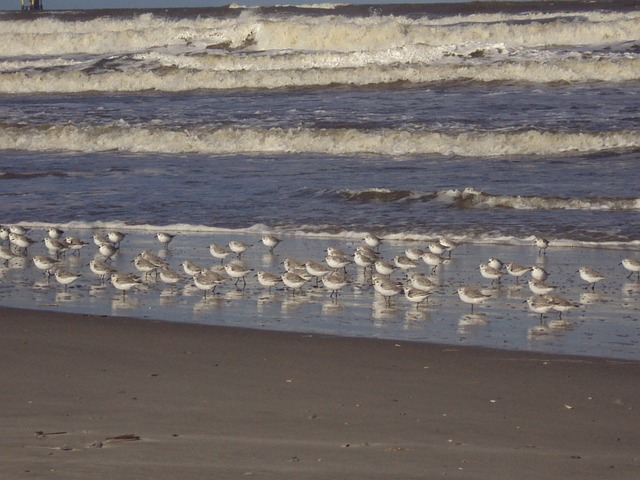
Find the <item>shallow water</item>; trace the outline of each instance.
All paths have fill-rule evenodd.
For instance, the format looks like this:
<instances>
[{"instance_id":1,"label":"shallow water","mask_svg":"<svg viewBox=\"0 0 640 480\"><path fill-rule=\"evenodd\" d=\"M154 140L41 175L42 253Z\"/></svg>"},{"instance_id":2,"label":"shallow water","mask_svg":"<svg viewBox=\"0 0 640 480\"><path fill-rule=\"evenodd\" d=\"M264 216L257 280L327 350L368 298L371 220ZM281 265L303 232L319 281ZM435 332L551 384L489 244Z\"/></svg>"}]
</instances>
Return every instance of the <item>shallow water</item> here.
<instances>
[{"instance_id":1,"label":"shallow water","mask_svg":"<svg viewBox=\"0 0 640 480\"><path fill-rule=\"evenodd\" d=\"M120 270L132 271L131 259L144 248L158 249L150 234L163 228L179 234L171 250L171 262L190 257L211 264L206 247L212 238L224 243L233 236L256 239L266 230L287 239L275 258L256 248L246 256L251 267L278 270L284 255L321 260L329 243L353 248L370 231L385 239L388 256L446 235L464 245L441 270L442 291L418 311L399 297L389 309L372 293L368 282L352 269L353 282L334 303L322 288L309 287L304 295L265 294L252 278L244 292L228 285L208 301L187 282L174 291L155 284L124 299L114 289L97 285L85 266L95 249L67 265L84 276L65 293L54 281L47 283L29 260L12 259L0 278L1 304L56 309L364 336L374 336L637 358L638 284L625 280L619 261L624 257L640 258L640 102L640 50L637 38L638 2L571 2L403 5L246 8L48 12L36 15L0 13L0 37L9 35L0 59L0 225L19 223L33 226L34 252L42 250L43 227L54 224L88 239L92 230L123 229L131 233L116 263ZM484 284L477 265L493 255L528 264L540 260L531 244L536 235L550 239L553 247L546 258L561 291L582 306L569 313L571 328L543 328L522 302L529 293L506 279L475 318L453 293L461 283ZM575 271L582 263L604 271L608 278L591 293L576 283Z\"/></svg>"},{"instance_id":2,"label":"shallow water","mask_svg":"<svg viewBox=\"0 0 640 480\"><path fill-rule=\"evenodd\" d=\"M0 159L1 198L11 203L4 216L6 224L29 219L38 223L54 217L57 223L79 222L87 225L118 224L183 225L185 230L199 227L250 229L258 224L289 233L344 233L351 236L368 231L398 238L429 238L444 234L466 241L528 243L533 235L545 236L566 244L599 244L638 247L640 184L629 180L639 173L635 154L619 154L615 160L607 156L608 167L601 172L603 158L599 156L538 159L515 158L490 160L431 157L392 159L377 157L336 157L299 155L255 156L238 155L213 157L201 155L63 154L11 154Z\"/></svg>"},{"instance_id":3,"label":"shallow water","mask_svg":"<svg viewBox=\"0 0 640 480\"><path fill-rule=\"evenodd\" d=\"M0 301L3 305L108 315L121 315L182 322L417 341L596 356L640 360L640 282L624 278L628 274L619 263L629 251L551 247L546 255L539 256L536 246L460 245L433 276L440 286L426 303L416 306L399 294L388 303L372 289L370 275L352 265L348 269L349 285L341 290L336 300L323 285L310 280L301 293L293 293L280 286L270 292L251 274L246 278L247 286L230 280L205 297L187 276L175 287L167 286L153 276L146 279L144 287L124 295L107 282L103 285L86 265L98 248L91 243L77 256L68 254L61 264L82 276L66 290L53 277L49 279L36 269L29 258L11 260L8 266L0 270ZM223 246L232 238L255 244L241 258L251 269L282 273L284 258L323 261L326 247L333 246L352 252L361 241L340 241L335 239L285 237L272 255L261 243L259 235L186 233L178 235L167 250L162 249L151 231L129 231L113 264L117 270L139 274L132 264L132 258L144 249L152 249L166 258L172 268L181 271L180 262L189 260L207 268L218 269L222 263L209 254L208 245L213 241ZM531 294L524 278L518 282L506 274L500 284L494 285L479 275L478 264L498 255L504 261L541 265L551 273L549 283L557 286L557 292L580 306L564 314L560 323L557 313L550 313L542 320L523 303ZM476 285L492 297L471 312L470 306L461 302L456 293L458 286ZM587 264L599 270L608 277L591 291L576 273L578 267ZM427 247L417 242L387 242L380 251L389 260L409 247ZM91 231L69 229L69 233L89 239ZM31 247L30 255L48 252L39 244ZM417 271L428 274L430 270L422 261ZM397 271L393 277L405 282L406 274Z\"/></svg>"}]
</instances>

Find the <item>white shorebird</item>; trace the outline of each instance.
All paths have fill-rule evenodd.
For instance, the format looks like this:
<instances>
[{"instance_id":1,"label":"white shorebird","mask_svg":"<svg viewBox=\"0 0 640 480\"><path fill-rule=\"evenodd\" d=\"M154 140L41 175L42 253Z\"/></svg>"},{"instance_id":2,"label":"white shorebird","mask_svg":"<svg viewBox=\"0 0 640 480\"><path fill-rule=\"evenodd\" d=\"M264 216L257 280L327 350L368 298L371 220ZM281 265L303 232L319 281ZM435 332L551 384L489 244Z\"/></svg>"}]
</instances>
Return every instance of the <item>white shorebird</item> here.
<instances>
[{"instance_id":1,"label":"white shorebird","mask_svg":"<svg viewBox=\"0 0 640 480\"><path fill-rule=\"evenodd\" d=\"M341 256L348 257L349 255L348 253L342 250L335 247L328 247L326 250L326 254L332 256Z\"/></svg>"},{"instance_id":2,"label":"white shorebird","mask_svg":"<svg viewBox=\"0 0 640 480\"><path fill-rule=\"evenodd\" d=\"M90 261L89 266L92 272L97 275L100 279L101 283L104 283L105 278L113 273L115 273L115 269L110 266L104 262L98 259L94 259Z\"/></svg>"},{"instance_id":3,"label":"white shorebird","mask_svg":"<svg viewBox=\"0 0 640 480\"><path fill-rule=\"evenodd\" d=\"M226 264L224 268L228 276L236 279L235 285L237 286L239 281L242 280L243 282L243 287L246 287L246 283L245 276L254 270L249 268L241 262L237 261Z\"/></svg>"},{"instance_id":4,"label":"white shorebird","mask_svg":"<svg viewBox=\"0 0 640 480\"><path fill-rule=\"evenodd\" d=\"M9 240L9 236L10 232L9 228L2 226L0 226L0 241L5 241Z\"/></svg>"},{"instance_id":5,"label":"white shorebird","mask_svg":"<svg viewBox=\"0 0 640 480\"><path fill-rule=\"evenodd\" d=\"M279 284L282 280L281 276L265 271L261 270L257 272L258 283L263 286L269 288L269 293L271 292L271 288Z\"/></svg>"},{"instance_id":6,"label":"white shorebird","mask_svg":"<svg viewBox=\"0 0 640 480\"><path fill-rule=\"evenodd\" d=\"M548 278L549 274L543 267L536 265L537 266L533 266L530 272L531 277L536 280L540 281L544 281Z\"/></svg>"},{"instance_id":7,"label":"white shorebird","mask_svg":"<svg viewBox=\"0 0 640 480\"><path fill-rule=\"evenodd\" d=\"M551 293L557 287L551 286L547 284L543 281L533 279L529 279L528 284L530 289L534 294L541 295L545 295Z\"/></svg>"},{"instance_id":8,"label":"white shorebird","mask_svg":"<svg viewBox=\"0 0 640 480\"><path fill-rule=\"evenodd\" d=\"M253 245L245 243L241 241L235 240L233 240L228 243L228 247L232 252L237 254L239 259L240 257L241 259L242 254L248 249L253 246Z\"/></svg>"},{"instance_id":9,"label":"white shorebird","mask_svg":"<svg viewBox=\"0 0 640 480\"><path fill-rule=\"evenodd\" d=\"M105 261L109 260L117 253L119 249L109 242L108 243L104 243L99 246L99 253L104 257Z\"/></svg>"},{"instance_id":10,"label":"white shorebird","mask_svg":"<svg viewBox=\"0 0 640 480\"><path fill-rule=\"evenodd\" d=\"M178 283L182 280L182 276L176 271L167 267L164 267L159 270L159 276L161 281L169 285L174 285Z\"/></svg>"},{"instance_id":11,"label":"white shorebird","mask_svg":"<svg viewBox=\"0 0 640 480\"><path fill-rule=\"evenodd\" d=\"M412 260L416 261L420 260L425 251L421 249L413 247L405 249L405 256Z\"/></svg>"},{"instance_id":12,"label":"white shorebird","mask_svg":"<svg viewBox=\"0 0 640 480\"><path fill-rule=\"evenodd\" d=\"M302 271L306 271L305 263L295 259L288 257L284 259L283 264L284 267L287 272L294 272L294 273Z\"/></svg>"},{"instance_id":13,"label":"white shorebird","mask_svg":"<svg viewBox=\"0 0 640 480\"><path fill-rule=\"evenodd\" d=\"M338 255L327 255L325 258L326 263L333 269L336 270L342 269L346 269L346 266L352 263L352 259L348 256Z\"/></svg>"},{"instance_id":14,"label":"white shorebird","mask_svg":"<svg viewBox=\"0 0 640 480\"><path fill-rule=\"evenodd\" d=\"M581 279L589 284L584 288L588 289L590 286L593 291L595 288L595 284L600 281L606 278L603 274L589 267L583 267L578 270L579 276L580 274Z\"/></svg>"},{"instance_id":15,"label":"white shorebird","mask_svg":"<svg viewBox=\"0 0 640 480\"><path fill-rule=\"evenodd\" d=\"M491 267L497 270L502 270L504 263L501 259L494 257L490 257L492 258L489 258L486 264Z\"/></svg>"},{"instance_id":16,"label":"white shorebird","mask_svg":"<svg viewBox=\"0 0 640 480\"><path fill-rule=\"evenodd\" d=\"M432 273L434 273L438 267L444 262L441 256L430 252L425 252L421 257L424 263L432 268Z\"/></svg>"},{"instance_id":17,"label":"white shorebird","mask_svg":"<svg viewBox=\"0 0 640 480\"><path fill-rule=\"evenodd\" d=\"M491 286L496 282L500 282L503 272L487 264L483 263L479 265L481 275L485 278L491 280Z\"/></svg>"},{"instance_id":18,"label":"white shorebird","mask_svg":"<svg viewBox=\"0 0 640 480\"><path fill-rule=\"evenodd\" d=\"M175 234L173 234L166 232L158 232L157 231L156 236L159 242L163 244L164 248L167 248L170 242L175 238Z\"/></svg>"},{"instance_id":19,"label":"white shorebird","mask_svg":"<svg viewBox=\"0 0 640 480\"><path fill-rule=\"evenodd\" d=\"M12 260L17 255L13 253L9 247L2 245L0 245L0 259L4 261L4 265L7 266L10 260Z\"/></svg>"},{"instance_id":20,"label":"white shorebird","mask_svg":"<svg viewBox=\"0 0 640 480\"><path fill-rule=\"evenodd\" d=\"M328 275L334 271L333 269L326 266L318 262L313 261L309 261L305 263L305 268L308 273L314 277L319 279L324 277Z\"/></svg>"},{"instance_id":21,"label":"white shorebird","mask_svg":"<svg viewBox=\"0 0 640 480\"><path fill-rule=\"evenodd\" d=\"M122 240L125 238L126 234L118 231L109 231L107 234L107 238L108 238L110 242L117 246L119 246Z\"/></svg>"},{"instance_id":22,"label":"white shorebird","mask_svg":"<svg viewBox=\"0 0 640 480\"><path fill-rule=\"evenodd\" d=\"M205 268L193 262L186 260L179 264L182 266L185 273L190 276L194 276L206 270Z\"/></svg>"},{"instance_id":23,"label":"white shorebird","mask_svg":"<svg viewBox=\"0 0 640 480\"><path fill-rule=\"evenodd\" d=\"M134 264L137 270L144 274L146 279L150 274L157 272L158 266L149 260L145 258L141 255L139 255L134 258Z\"/></svg>"},{"instance_id":24,"label":"white shorebird","mask_svg":"<svg viewBox=\"0 0 640 480\"><path fill-rule=\"evenodd\" d=\"M374 264L375 269L378 274L383 275L388 277L398 268L383 259L378 259Z\"/></svg>"},{"instance_id":25,"label":"white shorebird","mask_svg":"<svg viewBox=\"0 0 640 480\"><path fill-rule=\"evenodd\" d=\"M104 244L111 244L111 243L107 237L97 233L92 236L93 242L94 240L95 245L99 247Z\"/></svg>"},{"instance_id":26,"label":"white shorebird","mask_svg":"<svg viewBox=\"0 0 640 480\"><path fill-rule=\"evenodd\" d=\"M76 281L82 275L72 273L62 268L57 268L54 273L56 279L60 284L64 285L64 290L67 291L67 286Z\"/></svg>"},{"instance_id":27,"label":"white shorebird","mask_svg":"<svg viewBox=\"0 0 640 480\"><path fill-rule=\"evenodd\" d=\"M457 292L461 300L465 303L471 304L471 313L473 313L474 304L475 305L479 304L487 300L491 296L483 294L479 289L467 286L459 288Z\"/></svg>"},{"instance_id":28,"label":"white shorebird","mask_svg":"<svg viewBox=\"0 0 640 480\"><path fill-rule=\"evenodd\" d=\"M274 249L278 246L281 241L279 238L273 235L269 234L266 234L262 236L261 240L264 245L268 248L271 253L273 253Z\"/></svg>"},{"instance_id":29,"label":"white shorebird","mask_svg":"<svg viewBox=\"0 0 640 480\"><path fill-rule=\"evenodd\" d=\"M354 253L354 263L358 266L363 268L366 273L367 268L368 269L372 268L377 258L371 256L365 252L358 250Z\"/></svg>"},{"instance_id":30,"label":"white shorebird","mask_svg":"<svg viewBox=\"0 0 640 480\"><path fill-rule=\"evenodd\" d=\"M512 276L516 277L516 282L517 284L520 277L525 275L531 271L531 267L518 264L512 262L505 265L507 273Z\"/></svg>"},{"instance_id":31,"label":"white shorebird","mask_svg":"<svg viewBox=\"0 0 640 480\"><path fill-rule=\"evenodd\" d=\"M56 238L52 238L47 235L44 239L44 243L46 247L49 252L56 255L56 258L59 258L61 254L63 254L67 251L69 247L66 243L61 241Z\"/></svg>"},{"instance_id":32,"label":"white shorebird","mask_svg":"<svg viewBox=\"0 0 640 480\"><path fill-rule=\"evenodd\" d=\"M405 298L416 305L416 308L425 301L428 301L430 294L429 292L416 288L408 286L405 286L404 289Z\"/></svg>"},{"instance_id":33,"label":"white shorebird","mask_svg":"<svg viewBox=\"0 0 640 480\"><path fill-rule=\"evenodd\" d=\"M305 278L291 271L288 271L282 275L281 278L286 287L292 290L292 292L295 296L295 291L298 290L302 291L302 287L307 281Z\"/></svg>"},{"instance_id":34,"label":"white shorebird","mask_svg":"<svg viewBox=\"0 0 640 480\"><path fill-rule=\"evenodd\" d=\"M624 268L631 273L626 277L629 278L636 272L637 274L638 281L640 281L640 260L628 258L624 258L621 262Z\"/></svg>"},{"instance_id":35,"label":"white shorebird","mask_svg":"<svg viewBox=\"0 0 640 480\"><path fill-rule=\"evenodd\" d=\"M446 251L447 250L445 246L443 246L439 241L437 242L429 243L428 248L430 252L439 256L442 256Z\"/></svg>"},{"instance_id":36,"label":"white shorebird","mask_svg":"<svg viewBox=\"0 0 640 480\"><path fill-rule=\"evenodd\" d=\"M419 265L418 261L411 260L408 256L404 255L396 255L393 259L395 265L402 270L406 271L417 268Z\"/></svg>"},{"instance_id":37,"label":"white shorebird","mask_svg":"<svg viewBox=\"0 0 640 480\"><path fill-rule=\"evenodd\" d=\"M232 252L229 250L221 246L214 243L209 244L209 250L211 255L215 258L221 260L221 264Z\"/></svg>"},{"instance_id":38,"label":"white shorebird","mask_svg":"<svg viewBox=\"0 0 640 480\"><path fill-rule=\"evenodd\" d=\"M439 243L445 247L447 249L448 253L448 257L450 258L452 253L455 248L457 248L458 244L452 240L446 237L440 237L439 239Z\"/></svg>"},{"instance_id":39,"label":"white shorebird","mask_svg":"<svg viewBox=\"0 0 640 480\"><path fill-rule=\"evenodd\" d=\"M534 295L529 297L526 301L528 305L530 310L536 313L540 314L540 321L542 323L543 315L554 309L554 304L552 300L545 296L539 295Z\"/></svg>"},{"instance_id":40,"label":"white shorebird","mask_svg":"<svg viewBox=\"0 0 640 480\"><path fill-rule=\"evenodd\" d=\"M346 286L349 282L344 276L336 273L332 273L322 277L322 281L324 285L327 289L331 291L330 297L334 297L337 298L339 290Z\"/></svg>"},{"instance_id":41,"label":"white shorebird","mask_svg":"<svg viewBox=\"0 0 640 480\"><path fill-rule=\"evenodd\" d=\"M401 283L397 282L391 280L385 276L376 276L373 283L375 291L385 297L387 305L390 305L392 297L397 295L403 291L403 287Z\"/></svg>"},{"instance_id":42,"label":"white shorebird","mask_svg":"<svg viewBox=\"0 0 640 480\"><path fill-rule=\"evenodd\" d=\"M439 286L433 281L423 274L412 274L409 280L412 287L416 289L422 290L426 292L430 292Z\"/></svg>"},{"instance_id":43,"label":"white shorebird","mask_svg":"<svg viewBox=\"0 0 640 480\"><path fill-rule=\"evenodd\" d=\"M137 276L132 274L122 273L112 273L110 278L111 282L114 287L122 292L124 298L126 295L126 291L127 291L135 287L138 287L142 285L141 279Z\"/></svg>"},{"instance_id":44,"label":"white shorebird","mask_svg":"<svg viewBox=\"0 0 640 480\"><path fill-rule=\"evenodd\" d=\"M64 231L56 227L51 227L47 229L47 231L49 238L55 239L59 239L64 233Z\"/></svg>"},{"instance_id":45,"label":"white shorebird","mask_svg":"<svg viewBox=\"0 0 640 480\"><path fill-rule=\"evenodd\" d=\"M539 238L535 238L534 243L534 244L539 250L538 254L540 255L542 254L546 254L546 250L548 247L550 242L547 239L538 237Z\"/></svg>"},{"instance_id":46,"label":"white shorebird","mask_svg":"<svg viewBox=\"0 0 640 480\"><path fill-rule=\"evenodd\" d=\"M32 229L29 227L24 226L20 225L12 225L8 227L11 234L12 233L19 235L24 235L28 232Z\"/></svg>"},{"instance_id":47,"label":"white shorebird","mask_svg":"<svg viewBox=\"0 0 640 480\"><path fill-rule=\"evenodd\" d=\"M10 243L16 247L22 253L26 254L28 247L35 243L34 241L22 234L11 232L9 235L9 239Z\"/></svg>"},{"instance_id":48,"label":"white shorebird","mask_svg":"<svg viewBox=\"0 0 640 480\"><path fill-rule=\"evenodd\" d=\"M559 312L559 318L562 318L562 313L578 307L578 305L570 301L565 298L558 295L548 295L544 296L553 304L553 310Z\"/></svg>"},{"instance_id":49,"label":"white shorebird","mask_svg":"<svg viewBox=\"0 0 640 480\"><path fill-rule=\"evenodd\" d=\"M222 275L220 273L209 270L204 270L197 273L193 276L193 280L196 287L204 292L204 298L206 298L208 290L213 292L211 293L215 293L215 288L227 279Z\"/></svg>"},{"instance_id":50,"label":"white shorebird","mask_svg":"<svg viewBox=\"0 0 640 480\"><path fill-rule=\"evenodd\" d=\"M145 250L140 253L141 257L149 261L155 265L156 267L161 268L167 266L167 262L164 259L157 255L147 250Z\"/></svg>"},{"instance_id":51,"label":"white shorebird","mask_svg":"<svg viewBox=\"0 0 640 480\"><path fill-rule=\"evenodd\" d=\"M40 270L42 270L44 275L51 276L51 270L59 264L59 260L46 256L42 255L35 255L32 260L35 266Z\"/></svg>"},{"instance_id":52,"label":"white shorebird","mask_svg":"<svg viewBox=\"0 0 640 480\"><path fill-rule=\"evenodd\" d=\"M73 252L80 254L79 253L79 251L87 245L88 245L88 242L82 240L76 237L72 236L68 236L64 239L64 243L69 247L67 248Z\"/></svg>"},{"instance_id":53,"label":"white shorebird","mask_svg":"<svg viewBox=\"0 0 640 480\"><path fill-rule=\"evenodd\" d=\"M356 252L358 252L366 256L375 260L376 260L381 257L379 253L375 252L373 249L366 245L360 245L356 247Z\"/></svg>"},{"instance_id":54,"label":"white shorebird","mask_svg":"<svg viewBox=\"0 0 640 480\"><path fill-rule=\"evenodd\" d=\"M380 238L374 235L369 233L364 238L365 243L375 251L377 252L378 251L382 241Z\"/></svg>"}]
</instances>

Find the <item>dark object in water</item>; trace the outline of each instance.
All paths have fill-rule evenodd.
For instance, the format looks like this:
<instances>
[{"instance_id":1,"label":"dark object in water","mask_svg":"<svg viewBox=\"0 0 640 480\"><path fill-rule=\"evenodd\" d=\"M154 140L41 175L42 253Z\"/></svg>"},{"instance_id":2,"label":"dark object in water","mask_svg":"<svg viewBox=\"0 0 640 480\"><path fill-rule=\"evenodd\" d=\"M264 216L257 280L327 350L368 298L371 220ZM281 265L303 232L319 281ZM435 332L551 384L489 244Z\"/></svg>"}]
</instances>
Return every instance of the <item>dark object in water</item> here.
<instances>
[{"instance_id":1,"label":"dark object in water","mask_svg":"<svg viewBox=\"0 0 640 480\"><path fill-rule=\"evenodd\" d=\"M29 4L25 6L25 1L23 0L21 1L22 5L22 9L23 11L36 10L40 11L43 10L43 5L42 0L30 0Z\"/></svg>"}]
</instances>

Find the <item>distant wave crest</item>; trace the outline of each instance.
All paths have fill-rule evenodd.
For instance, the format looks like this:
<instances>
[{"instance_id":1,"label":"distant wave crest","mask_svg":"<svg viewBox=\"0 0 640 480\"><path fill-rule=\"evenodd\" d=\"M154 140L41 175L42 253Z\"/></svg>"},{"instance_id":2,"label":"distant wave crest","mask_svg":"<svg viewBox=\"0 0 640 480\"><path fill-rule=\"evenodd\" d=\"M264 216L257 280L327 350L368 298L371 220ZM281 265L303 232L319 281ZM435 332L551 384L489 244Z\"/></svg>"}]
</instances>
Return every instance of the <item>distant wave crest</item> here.
<instances>
[{"instance_id":1,"label":"distant wave crest","mask_svg":"<svg viewBox=\"0 0 640 480\"><path fill-rule=\"evenodd\" d=\"M183 224L134 224L122 221L74 221L67 223L44 221L20 222L21 225L39 229L54 227L66 229L83 229L93 232L103 230L110 230L142 232L154 232L166 230L186 235L219 234L244 234L260 236L264 233L276 232L280 235L291 235L301 238L328 238L338 240L360 241L369 231L339 228L331 225L289 225L276 228L262 224L256 224L246 228L224 228L205 225ZM533 236L517 236L483 232L464 231L455 233L442 231L416 232L404 229L400 231L376 231L387 241L430 243L444 234L458 243L532 246ZM605 237L600 239L591 238L587 239L553 238L553 247L622 248L640 248L640 240L623 240Z\"/></svg>"},{"instance_id":2,"label":"distant wave crest","mask_svg":"<svg viewBox=\"0 0 640 480\"><path fill-rule=\"evenodd\" d=\"M481 14L465 17L456 16L434 19L428 17L412 18L404 16L376 16L350 17L332 14L329 8L327 15L261 15L248 9L233 17L202 16L195 18L171 18L145 13L129 18L114 18L103 16L87 20L69 21L47 16L27 21L0 21L0 39L3 45L3 56L128 53L172 46L187 46L204 48L225 45L236 48L241 45L252 46L248 50L351 51L370 51L414 45L455 45L473 42L492 43L508 40L511 47L579 46L589 44L603 44L636 40L640 12L603 12L496 14Z\"/></svg>"},{"instance_id":3,"label":"distant wave crest","mask_svg":"<svg viewBox=\"0 0 640 480\"><path fill-rule=\"evenodd\" d=\"M567 59L545 62L532 60L507 62L499 64L391 64L392 62L364 62L359 66L337 64L332 67L290 68L262 69L250 67L217 71L159 65L148 69L122 68L105 68L105 63L95 64L83 70L75 68L60 70L56 68L43 71L22 70L18 71L4 71L0 66L0 93L14 94L97 92L138 92L151 90L169 92L201 90L272 89L296 87L325 87L333 85L371 86L404 83L413 84L474 82L561 83L612 82L640 81L640 58L626 58L585 60ZM195 59L180 59L181 64L194 63ZM271 62L272 67L278 66L276 59Z\"/></svg>"},{"instance_id":4,"label":"distant wave crest","mask_svg":"<svg viewBox=\"0 0 640 480\"><path fill-rule=\"evenodd\" d=\"M588 133L548 132L533 130L510 132L439 132L421 131L294 128L290 129L226 128L213 129L203 128L191 131L166 129L159 127L137 127L119 123L111 126L78 126L72 125L41 127L19 126L0 126L0 150L49 151L70 151L91 152L112 150L139 153L192 153L215 154L257 153L317 153L333 155L349 155L368 154L402 156L430 154L434 155L491 157L524 155L537 156L564 155L568 153L591 153L616 150L634 150L640 148L640 131L626 131Z\"/></svg>"},{"instance_id":5,"label":"distant wave crest","mask_svg":"<svg viewBox=\"0 0 640 480\"><path fill-rule=\"evenodd\" d=\"M385 189L345 190L338 192L344 200L365 203L408 202L426 202L435 201L449 205L454 208L467 209L505 209L528 210L570 210L619 211L623 210L640 211L640 198L571 198L503 195L484 192L471 188L460 190L448 190L436 192L419 192L403 190L394 191Z\"/></svg>"},{"instance_id":6,"label":"distant wave crest","mask_svg":"<svg viewBox=\"0 0 640 480\"><path fill-rule=\"evenodd\" d=\"M321 87L331 85L379 85L396 83L473 82L624 82L640 80L640 48L637 37L640 12L584 12L576 13L480 14L466 17L418 18L392 15L355 17L336 15L328 8L326 15L262 15L247 9L232 17L167 18L147 13L128 19L104 17L73 21L47 17L29 21L0 21L0 41L4 47L0 60L0 93L27 93L175 91L206 89L269 89L295 87Z\"/></svg>"},{"instance_id":7,"label":"distant wave crest","mask_svg":"<svg viewBox=\"0 0 640 480\"><path fill-rule=\"evenodd\" d=\"M348 201L367 203L408 202L433 200L437 195L435 194L414 192L410 190L369 189L365 190L343 190L339 192L340 197Z\"/></svg>"}]
</instances>

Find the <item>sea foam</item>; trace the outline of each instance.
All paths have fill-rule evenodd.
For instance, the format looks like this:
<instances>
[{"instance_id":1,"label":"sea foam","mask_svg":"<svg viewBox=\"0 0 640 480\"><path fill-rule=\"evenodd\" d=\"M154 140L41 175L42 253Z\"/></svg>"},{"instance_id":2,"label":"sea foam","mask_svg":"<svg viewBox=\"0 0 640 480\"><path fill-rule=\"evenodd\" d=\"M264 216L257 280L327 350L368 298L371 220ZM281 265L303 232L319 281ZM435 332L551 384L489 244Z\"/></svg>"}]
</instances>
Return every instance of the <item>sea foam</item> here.
<instances>
[{"instance_id":1,"label":"sea foam","mask_svg":"<svg viewBox=\"0 0 640 480\"><path fill-rule=\"evenodd\" d=\"M505 133L500 132L446 133L419 131L293 128L289 129L231 128L182 130L178 131L159 127L135 127L125 123L99 127L70 125L43 127L0 127L0 145L4 149L16 149L36 151L66 151L95 152L112 150L139 153L199 153L212 154L255 153L318 153L338 155L370 154L399 156L428 154L433 155L493 157L506 156L543 156L579 153L587 153L640 148L640 131L628 131L586 133L546 132L535 130Z\"/></svg>"},{"instance_id":2,"label":"sea foam","mask_svg":"<svg viewBox=\"0 0 640 480\"><path fill-rule=\"evenodd\" d=\"M172 92L205 89L268 89L337 85L373 85L399 83L468 82L532 82L536 83L581 82L626 82L640 80L640 57L635 46L640 12L615 13L488 15L431 19L427 17L381 16L350 17L338 15L263 15L244 9L238 16L230 17L168 18L147 13L126 18L97 17L90 20L64 21L51 16L27 21L0 21L0 41L5 46L0 64L0 93L134 92L152 90Z\"/></svg>"}]
</instances>

